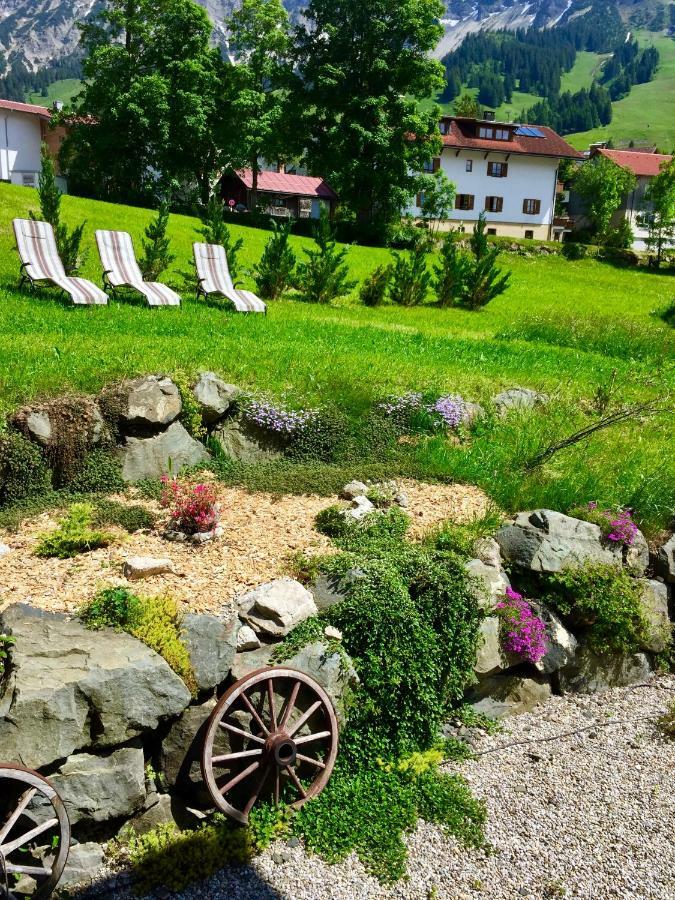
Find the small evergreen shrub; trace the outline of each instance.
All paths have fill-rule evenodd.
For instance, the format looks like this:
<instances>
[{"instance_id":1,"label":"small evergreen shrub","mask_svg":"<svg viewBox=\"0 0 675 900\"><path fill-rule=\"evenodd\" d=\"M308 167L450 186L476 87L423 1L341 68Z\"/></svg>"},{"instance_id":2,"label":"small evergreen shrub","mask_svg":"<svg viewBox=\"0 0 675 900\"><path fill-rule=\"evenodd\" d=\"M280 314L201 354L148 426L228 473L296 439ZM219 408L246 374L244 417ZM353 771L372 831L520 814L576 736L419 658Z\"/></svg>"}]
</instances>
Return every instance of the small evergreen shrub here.
<instances>
[{"instance_id":1,"label":"small evergreen shrub","mask_svg":"<svg viewBox=\"0 0 675 900\"><path fill-rule=\"evenodd\" d=\"M160 275L167 269L176 258L169 250L171 242L167 235L167 230L170 212L169 202L164 200L160 205L155 219L145 229L145 239L142 243L143 255L138 263L144 278L150 281L156 281Z\"/></svg>"},{"instance_id":2,"label":"small evergreen shrub","mask_svg":"<svg viewBox=\"0 0 675 900\"><path fill-rule=\"evenodd\" d=\"M392 273L391 266L381 266L372 271L361 286L359 294L359 300L364 306L373 307L379 306L385 303Z\"/></svg>"},{"instance_id":3,"label":"small evergreen shrub","mask_svg":"<svg viewBox=\"0 0 675 900\"><path fill-rule=\"evenodd\" d=\"M126 587L111 587L98 592L95 597L79 610L78 615L82 622L88 627L94 629L108 627L126 630L131 630L140 622L142 614L142 602L140 598Z\"/></svg>"},{"instance_id":4,"label":"small evergreen shrub","mask_svg":"<svg viewBox=\"0 0 675 900\"><path fill-rule=\"evenodd\" d=\"M68 484L68 489L74 493L102 493L109 494L123 490L126 486L122 476L122 467L118 458L109 450L95 449L85 455L79 470Z\"/></svg>"},{"instance_id":5,"label":"small evergreen shrub","mask_svg":"<svg viewBox=\"0 0 675 900\"><path fill-rule=\"evenodd\" d=\"M396 507L386 510L376 510L358 521L344 515L344 508L337 505L333 505L319 512L315 519L315 526L318 531L332 538L341 549L354 551L386 547L396 544L402 540L409 527L409 518L403 511Z\"/></svg>"},{"instance_id":6,"label":"small evergreen shrub","mask_svg":"<svg viewBox=\"0 0 675 900\"><path fill-rule=\"evenodd\" d=\"M94 523L98 526L110 525L119 527L130 533L154 528L156 521L156 515L140 504L129 505L110 500L100 500L95 503Z\"/></svg>"},{"instance_id":7,"label":"small evergreen shrub","mask_svg":"<svg viewBox=\"0 0 675 900\"><path fill-rule=\"evenodd\" d=\"M634 652L640 649L647 635L647 623L642 612L640 583L620 567L609 564L590 563L581 567L565 569L546 578L547 592L544 601L564 616L588 627L588 641L593 650L600 653L612 650Z\"/></svg>"},{"instance_id":8,"label":"small evergreen shrub","mask_svg":"<svg viewBox=\"0 0 675 900\"><path fill-rule=\"evenodd\" d=\"M174 672L181 677L192 693L196 694L196 686L188 652L180 637L180 624L181 618L176 601L167 595L157 597L146 597L142 600L140 618L129 630L131 634L162 656Z\"/></svg>"},{"instance_id":9,"label":"small evergreen shrub","mask_svg":"<svg viewBox=\"0 0 675 900\"><path fill-rule=\"evenodd\" d=\"M34 552L38 557L53 557L62 559L71 558L81 553L88 552L102 547L106 547L113 542L114 536L104 531L93 529L94 509L89 503L74 503L59 523L58 527L52 531L41 536Z\"/></svg>"},{"instance_id":10,"label":"small evergreen shrub","mask_svg":"<svg viewBox=\"0 0 675 900\"><path fill-rule=\"evenodd\" d=\"M51 224L53 229L58 252L67 275L74 275L78 270L82 261L81 256L81 246L85 224L87 223L83 222L70 231L61 221L61 200L62 194L57 184L54 160L46 145L42 143L41 150L41 169L38 182L38 194L40 202L40 216L30 213L32 219L41 219Z\"/></svg>"},{"instance_id":11,"label":"small evergreen shrub","mask_svg":"<svg viewBox=\"0 0 675 900\"><path fill-rule=\"evenodd\" d=\"M349 280L349 266L346 261L348 251L346 247L338 249L333 230L327 212L322 209L320 218L312 231L316 248L304 250L307 260L299 263L297 269L297 287L300 293L300 298L306 302L328 304L337 299L350 293L357 283Z\"/></svg>"},{"instance_id":12,"label":"small evergreen shrub","mask_svg":"<svg viewBox=\"0 0 675 900\"><path fill-rule=\"evenodd\" d=\"M284 224L273 223L272 228L273 232L264 249L261 259L256 267L254 276L258 293L264 300L276 300L293 284L295 269L297 262L295 254L289 243L291 225L290 221Z\"/></svg>"},{"instance_id":13,"label":"small evergreen shrub","mask_svg":"<svg viewBox=\"0 0 675 900\"><path fill-rule=\"evenodd\" d=\"M17 432L10 432L0 436L0 505L8 504L50 491L51 486L51 476L45 460L37 447Z\"/></svg>"},{"instance_id":14,"label":"small evergreen shrub","mask_svg":"<svg viewBox=\"0 0 675 900\"><path fill-rule=\"evenodd\" d=\"M470 238L470 244L473 255L473 260L469 268L465 292L458 299L459 305L474 310L480 309L497 296L504 292L508 286L510 279L510 273L502 274L500 269L496 265L496 261L499 255L499 247L495 245L490 246L485 230L486 226L486 220L485 213L481 213Z\"/></svg>"},{"instance_id":15,"label":"small evergreen shrub","mask_svg":"<svg viewBox=\"0 0 675 900\"><path fill-rule=\"evenodd\" d=\"M196 231L206 243L224 246L230 274L234 287L241 283L244 273L239 257L244 242L241 237L234 241L224 218L224 203L214 194L210 199L202 217L202 227Z\"/></svg>"},{"instance_id":16,"label":"small evergreen shrub","mask_svg":"<svg viewBox=\"0 0 675 900\"><path fill-rule=\"evenodd\" d=\"M389 287L389 299L393 304L403 306L412 306L419 305L425 302L432 278L427 266L427 251L424 242L420 240L412 249L403 253L394 253L394 260Z\"/></svg>"},{"instance_id":17,"label":"small evergreen shrub","mask_svg":"<svg viewBox=\"0 0 675 900\"><path fill-rule=\"evenodd\" d=\"M444 237L439 256L439 262L434 268L433 289L439 305L444 306L462 305L468 289L468 284L471 267L471 262L468 252L459 246L454 233L449 231Z\"/></svg>"}]
</instances>

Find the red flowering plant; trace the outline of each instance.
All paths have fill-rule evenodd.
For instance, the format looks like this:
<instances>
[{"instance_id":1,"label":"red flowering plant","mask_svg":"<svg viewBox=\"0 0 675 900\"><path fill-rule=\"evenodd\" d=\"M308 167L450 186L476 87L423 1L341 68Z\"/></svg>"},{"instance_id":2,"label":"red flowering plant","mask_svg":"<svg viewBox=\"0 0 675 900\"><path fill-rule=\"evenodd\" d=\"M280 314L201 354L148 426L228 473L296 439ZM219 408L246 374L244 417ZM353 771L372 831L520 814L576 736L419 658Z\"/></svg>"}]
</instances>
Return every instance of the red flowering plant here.
<instances>
[{"instance_id":1,"label":"red flowering plant","mask_svg":"<svg viewBox=\"0 0 675 900\"><path fill-rule=\"evenodd\" d=\"M520 594L508 587L502 600L495 606L501 621L501 640L503 648L506 652L518 655L525 661L532 663L537 663L546 655L549 645L544 621L534 613L529 603Z\"/></svg>"},{"instance_id":2,"label":"red flowering plant","mask_svg":"<svg viewBox=\"0 0 675 900\"><path fill-rule=\"evenodd\" d=\"M202 483L191 485L183 485L175 478L163 475L162 480L163 488L160 502L163 507L169 510L171 529L187 535L191 535L212 532L217 527L219 520L219 511L215 489L210 485Z\"/></svg>"}]
</instances>

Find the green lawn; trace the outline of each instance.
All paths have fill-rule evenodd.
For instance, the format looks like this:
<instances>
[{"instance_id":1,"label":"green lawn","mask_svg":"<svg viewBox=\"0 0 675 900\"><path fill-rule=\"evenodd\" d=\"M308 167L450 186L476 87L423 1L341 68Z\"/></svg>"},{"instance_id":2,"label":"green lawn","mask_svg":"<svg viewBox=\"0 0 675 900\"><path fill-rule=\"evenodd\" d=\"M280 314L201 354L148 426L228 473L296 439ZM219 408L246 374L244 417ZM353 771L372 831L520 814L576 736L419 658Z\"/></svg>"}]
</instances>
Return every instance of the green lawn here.
<instances>
[{"instance_id":1,"label":"green lawn","mask_svg":"<svg viewBox=\"0 0 675 900\"><path fill-rule=\"evenodd\" d=\"M561 507L594 498L640 506L644 519L661 524L675 505L675 473L669 447L675 436L672 420L623 426L561 455L537 477L516 474L523 455L585 423L587 406L598 389L615 381L617 391L627 400L652 395L654 379L672 384L673 332L650 313L672 301L675 282L670 276L620 268L589 260L572 263L561 257L502 257L512 272L512 286L480 314L436 307L367 309L350 297L334 307L315 307L289 299L272 304L267 317L229 315L217 306L195 301L189 290L182 308L153 310L127 302L114 302L105 308L73 308L61 303L51 291L33 297L16 292L18 265L11 234L11 217L38 207L34 190L0 185L0 389L2 411L38 395L68 390L94 391L116 377L156 371L215 369L232 382L279 396L294 404L336 404L355 417L387 393L426 388L461 392L465 397L485 402L499 389L520 385L547 391L554 399L550 414L488 427L466 451L437 438L416 449L412 465L417 474L479 482L505 505L545 502ZM67 197L64 201L67 221L86 221L85 243L89 253L82 273L100 282L100 268L92 234L97 227L129 229L139 247L143 228L152 215L149 211ZM196 220L172 215L170 227L176 259L167 280L177 285L192 277L189 263ZM390 257L387 250L352 246L348 256L353 275L359 278ZM268 233L235 225L233 231L244 238L244 259L249 266L258 260ZM298 253L310 240L293 239Z\"/></svg>"},{"instance_id":2,"label":"green lawn","mask_svg":"<svg viewBox=\"0 0 675 900\"><path fill-rule=\"evenodd\" d=\"M626 143L633 139L636 143L651 142L664 152L671 152L675 146L675 39L644 31L636 31L641 48L653 44L660 52L661 61L654 80L648 83L633 86L628 96L623 99L613 103L613 118L610 125L565 137L574 146L582 150L595 141L612 139L615 144Z\"/></svg>"},{"instance_id":3,"label":"green lawn","mask_svg":"<svg viewBox=\"0 0 675 900\"><path fill-rule=\"evenodd\" d=\"M60 100L68 104L81 87L81 81L78 79L63 79L52 83L48 86L46 98L39 92L29 92L26 96L26 102L38 105L49 106L56 100Z\"/></svg>"},{"instance_id":4,"label":"green lawn","mask_svg":"<svg viewBox=\"0 0 675 900\"><path fill-rule=\"evenodd\" d=\"M574 93L584 88L589 88L595 78L599 77L602 64L611 54L602 54L585 51L578 51L574 66L569 72L563 73L561 81L561 93L567 91Z\"/></svg>"}]
</instances>

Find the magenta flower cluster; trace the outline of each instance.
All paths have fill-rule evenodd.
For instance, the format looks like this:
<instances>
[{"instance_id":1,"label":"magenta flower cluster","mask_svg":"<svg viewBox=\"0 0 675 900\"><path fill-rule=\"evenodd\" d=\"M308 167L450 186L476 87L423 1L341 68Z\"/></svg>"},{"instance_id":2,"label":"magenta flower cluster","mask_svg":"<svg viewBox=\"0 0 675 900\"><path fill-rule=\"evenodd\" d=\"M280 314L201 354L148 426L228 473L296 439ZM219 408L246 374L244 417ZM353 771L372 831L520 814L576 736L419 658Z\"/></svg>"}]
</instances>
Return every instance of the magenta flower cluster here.
<instances>
[{"instance_id":1,"label":"magenta flower cluster","mask_svg":"<svg viewBox=\"0 0 675 900\"><path fill-rule=\"evenodd\" d=\"M505 599L496 605L501 621L502 646L506 652L516 654L526 661L536 663L546 655L549 645L544 621L534 613L530 605L520 594L509 587L505 593Z\"/></svg>"},{"instance_id":2,"label":"magenta flower cluster","mask_svg":"<svg viewBox=\"0 0 675 900\"><path fill-rule=\"evenodd\" d=\"M290 437L298 433L316 419L317 410L289 410L282 406L277 406L268 401L251 399L246 405L244 411L246 419L252 424L264 430L273 432L279 435Z\"/></svg>"},{"instance_id":3,"label":"magenta flower cluster","mask_svg":"<svg viewBox=\"0 0 675 900\"><path fill-rule=\"evenodd\" d=\"M171 524L173 529L189 535L213 531L219 523L219 512L216 493L213 486L201 483L190 486L181 484L175 479L165 475L161 479L163 487L161 502L162 506L169 509Z\"/></svg>"},{"instance_id":4,"label":"magenta flower cluster","mask_svg":"<svg viewBox=\"0 0 675 900\"><path fill-rule=\"evenodd\" d=\"M379 404L379 408L388 416L402 422L415 413L425 413L431 417L435 425L440 428L453 429L457 428L464 418L466 406L465 401L458 395L443 395L430 404L425 401L422 392L409 392L398 397L389 398Z\"/></svg>"},{"instance_id":5,"label":"magenta flower cluster","mask_svg":"<svg viewBox=\"0 0 675 900\"><path fill-rule=\"evenodd\" d=\"M611 541L629 547L633 545L638 533L638 527L632 519L632 512L629 508L618 512L607 510L598 512L606 521L606 538ZM592 502L588 504L589 510L597 510L597 503Z\"/></svg>"}]
</instances>

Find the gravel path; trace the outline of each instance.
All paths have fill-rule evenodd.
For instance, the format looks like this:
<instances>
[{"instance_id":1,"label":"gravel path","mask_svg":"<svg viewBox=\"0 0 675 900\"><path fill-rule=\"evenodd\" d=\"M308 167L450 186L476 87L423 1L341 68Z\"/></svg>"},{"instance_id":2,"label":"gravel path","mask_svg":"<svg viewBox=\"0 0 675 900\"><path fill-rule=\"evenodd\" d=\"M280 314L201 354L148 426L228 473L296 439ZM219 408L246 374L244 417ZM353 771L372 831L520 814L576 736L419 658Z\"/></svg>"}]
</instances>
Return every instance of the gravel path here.
<instances>
[{"instance_id":1,"label":"gravel path","mask_svg":"<svg viewBox=\"0 0 675 900\"><path fill-rule=\"evenodd\" d=\"M675 899L675 742L664 740L654 728L654 721L675 699L675 676L663 676L648 686L636 686L590 696L555 697L536 712L510 720L499 735L480 737L475 748L478 754L518 741L533 742L480 756L469 762L448 767L462 772L488 807L487 837L493 852L466 850L424 822L409 838L409 878L386 890L366 874L354 858L332 867L299 848L277 843L245 869L226 869L213 878L182 893L179 900L367 900L383 898L402 900L507 900L559 898L644 898L666 900ZM107 896L124 897L119 885ZM581 733L560 736L580 728Z\"/></svg>"}]
</instances>

